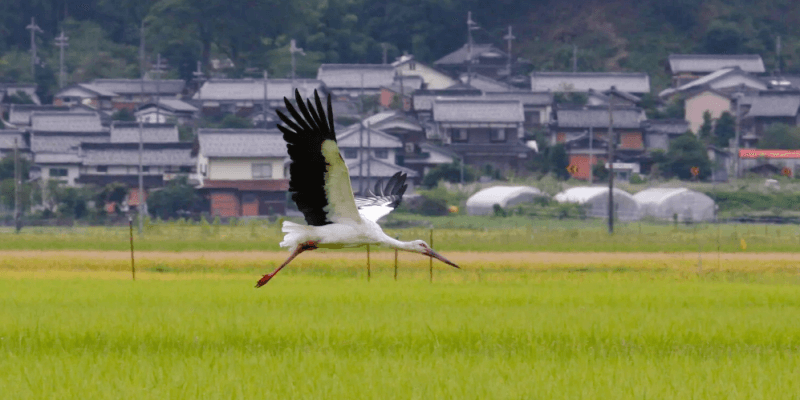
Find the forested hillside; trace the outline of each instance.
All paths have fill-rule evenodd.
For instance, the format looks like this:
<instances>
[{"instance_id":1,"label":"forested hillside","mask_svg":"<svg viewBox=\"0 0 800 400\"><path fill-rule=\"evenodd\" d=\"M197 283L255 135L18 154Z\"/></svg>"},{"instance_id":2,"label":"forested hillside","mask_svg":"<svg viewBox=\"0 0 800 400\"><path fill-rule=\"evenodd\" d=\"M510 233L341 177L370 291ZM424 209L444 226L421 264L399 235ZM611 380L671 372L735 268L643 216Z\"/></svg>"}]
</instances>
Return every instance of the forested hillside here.
<instances>
[{"instance_id":1,"label":"forested hillside","mask_svg":"<svg viewBox=\"0 0 800 400\"><path fill-rule=\"evenodd\" d=\"M272 77L285 77L289 72L289 40L294 37L307 54L298 58L298 75L313 77L320 63L374 63L382 61L382 43L387 43L389 61L406 51L429 63L461 46L466 40L466 13L470 10L481 29L473 32L477 43L491 42L505 49L503 38L509 24L515 28L514 54L532 61L535 70L570 70L573 44L578 48L578 69L582 71L621 70L650 72L656 91L666 85L665 60L669 53L760 53L770 71L777 67L776 38L781 35L783 72L800 72L800 2L781 0L617 0L613 1L557 0L498 0L491 2L472 0L293 0L1 0L0 5L0 79L30 81L30 30L25 29L33 16L43 32L36 36L42 62L37 68L36 78L46 99L57 88L58 50L53 41L62 28L70 40L65 56L69 82L83 81L99 77L135 77L138 73L139 27L144 20L147 55L152 59L159 52L170 61L170 75L188 80L199 59L207 66L211 58L228 57L237 65L229 76L245 76L247 69L268 69Z\"/></svg>"}]
</instances>

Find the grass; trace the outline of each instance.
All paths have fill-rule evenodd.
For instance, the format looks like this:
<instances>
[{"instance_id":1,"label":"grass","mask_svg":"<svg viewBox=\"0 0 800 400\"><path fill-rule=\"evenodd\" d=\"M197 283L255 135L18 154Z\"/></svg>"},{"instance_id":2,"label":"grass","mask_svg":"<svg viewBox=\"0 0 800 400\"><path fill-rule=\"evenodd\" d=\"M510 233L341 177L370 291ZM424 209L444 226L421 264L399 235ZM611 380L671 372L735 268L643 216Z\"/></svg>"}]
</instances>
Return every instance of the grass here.
<instances>
[{"instance_id":1,"label":"grass","mask_svg":"<svg viewBox=\"0 0 800 400\"><path fill-rule=\"evenodd\" d=\"M778 226L760 225L724 225L702 224L677 226L644 222L640 223L617 223L614 235L608 235L604 222L597 220L540 220L521 217L500 218L459 216L455 217L426 217L399 215L387 221L387 233L402 240L429 239L430 225L434 227L434 247L441 251L546 251L569 252L579 251L616 252L680 252L717 250L718 243L722 252L742 251L742 238L748 252L795 252L800 244L800 229L791 225ZM264 251L277 250L282 237L278 223L252 222L233 226L204 226L175 223L148 224L144 235L136 237L136 249L150 251ZM129 227L86 227L46 228L26 227L21 234L14 234L10 228L0 230L0 250L129 250Z\"/></svg>"},{"instance_id":2,"label":"grass","mask_svg":"<svg viewBox=\"0 0 800 400\"><path fill-rule=\"evenodd\" d=\"M650 261L549 266L493 263L480 278L475 271L438 270L433 284L428 283L423 261L402 270L399 282L392 281L389 266L379 263L369 284L362 274L335 260L329 265L300 264L258 291L251 287L259 275L244 263L215 273L178 265L170 272L145 268L135 283L125 279L126 274L101 263L92 271L75 271L69 267L40 270L0 268L0 390L10 398L106 399L111 398L164 399L336 398L579 399L715 399L793 399L800 390L800 299L800 281L796 271L772 270L755 263L727 266L698 275L692 265L660 266ZM330 274L322 276L315 268L329 268ZM196 261L211 267L213 260Z\"/></svg>"}]
</instances>

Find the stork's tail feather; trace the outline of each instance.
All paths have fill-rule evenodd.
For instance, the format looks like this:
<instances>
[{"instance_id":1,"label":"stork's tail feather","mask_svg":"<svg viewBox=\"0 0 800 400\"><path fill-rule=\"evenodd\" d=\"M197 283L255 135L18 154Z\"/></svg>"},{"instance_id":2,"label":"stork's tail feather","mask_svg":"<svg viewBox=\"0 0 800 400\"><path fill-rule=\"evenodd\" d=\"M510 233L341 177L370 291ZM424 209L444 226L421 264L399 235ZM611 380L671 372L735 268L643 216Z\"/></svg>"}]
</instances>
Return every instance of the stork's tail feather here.
<instances>
[{"instance_id":1,"label":"stork's tail feather","mask_svg":"<svg viewBox=\"0 0 800 400\"><path fill-rule=\"evenodd\" d=\"M282 247L293 249L298 245L307 241L308 240L307 236L311 227L309 226L299 224L289 221L283 221L282 230L286 235L280 245Z\"/></svg>"}]
</instances>

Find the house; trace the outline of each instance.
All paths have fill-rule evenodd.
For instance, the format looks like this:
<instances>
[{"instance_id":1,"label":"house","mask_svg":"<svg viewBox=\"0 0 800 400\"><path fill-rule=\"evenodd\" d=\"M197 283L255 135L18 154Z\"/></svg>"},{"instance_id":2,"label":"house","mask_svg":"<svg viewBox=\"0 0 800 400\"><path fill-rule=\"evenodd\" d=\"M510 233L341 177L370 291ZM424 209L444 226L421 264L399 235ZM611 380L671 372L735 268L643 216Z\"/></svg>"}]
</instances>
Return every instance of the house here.
<instances>
[{"instance_id":1,"label":"house","mask_svg":"<svg viewBox=\"0 0 800 400\"><path fill-rule=\"evenodd\" d=\"M678 87L693 81L721 69L731 67L737 67L746 73L755 74L761 74L765 72L765 67L760 55L756 54L669 54L668 59L669 69L672 75L672 81L673 87Z\"/></svg>"},{"instance_id":2,"label":"house","mask_svg":"<svg viewBox=\"0 0 800 400\"><path fill-rule=\"evenodd\" d=\"M650 120L644 121L642 125L644 134L644 142L645 146L649 151L656 150L662 150L666 152L669 147L669 143L674 139L684 134L690 129L688 121L679 119L662 119L658 120Z\"/></svg>"},{"instance_id":3,"label":"house","mask_svg":"<svg viewBox=\"0 0 800 400\"><path fill-rule=\"evenodd\" d=\"M135 110L136 106L142 103L159 99L179 99L185 88L185 81L178 79L165 79L153 80L131 79L96 79L90 82L93 86L116 94L113 99L113 106L114 110L119 110L125 108L132 112Z\"/></svg>"},{"instance_id":4,"label":"house","mask_svg":"<svg viewBox=\"0 0 800 400\"><path fill-rule=\"evenodd\" d=\"M704 122L703 115L708 111L713 121L717 119L725 112L731 112L734 108L735 101L732 95L712 88L707 86L703 86L684 94L685 119L689 122L689 129L697 135L700 128Z\"/></svg>"},{"instance_id":5,"label":"house","mask_svg":"<svg viewBox=\"0 0 800 400\"><path fill-rule=\"evenodd\" d=\"M507 75L508 54L504 51L491 44L473 44L471 46L467 43L457 50L442 57L434 62L434 66L439 68L452 75L457 75L471 71L477 73L490 77L498 77L503 75Z\"/></svg>"},{"instance_id":6,"label":"house","mask_svg":"<svg viewBox=\"0 0 800 400\"><path fill-rule=\"evenodd\" d=\"M415 91L412 95L412 110L416 115L419 120L424 121L430 120L432 117L434 100L438 98L451 98L470 97L481 96L483 92L475 88L468 90L453 89L435 90L421 90Z\"/></svg>"},{"instance_id":7,"label":"house","mask_svg":"<svg viewBox=\"0 0 800 400\"><path fill-rule=\"evenodd\" d=\"M210 214L224 217L255 216L285 213L289 186L288 173L288 153L282 133L278 130L250 129L200 129L198 133L199 149L197 160L201 182L199 189L210 200Z\"/></svg>"},{"instance_id":8,"label":"house","mask_svg":"<svg viewBox=\"0 0 800 400\"><path fill-rule=\"evenodd\" d=\"M391 64L395 69L396 73L404 79L408 77L419 77L423 81L425 89L432 90L438 90L447 88L457 83L457 80L453 78L448 74L436 68L420 62L411 55L403 55Z\"/></svg>"},{"instance_id":9,"label":"house","mask_svg":"<svg viewBox=\"0 0 800 400\"><path fill-rule=\"evenodd\" d=\"M522 103L517 100L492 99L481 97L463 97L458 99L436 98L433 102L433 122L444 147L457 154L467 164L481 168L487 164L498 170L506 172L512 171L517 174L524 174L526 170L525 165L533 152L523 144L525 115Z\"/></svg>"},{"instance_id":10,"label":"house","mask_svg":"<svg viewBox=\"0 0 800 400\"><path fill-rule=\"evenodd\" d=\"M102 126L98 113L48 112L34 112L31 116L30 141L30 149L34 156L32 170L32 174L34 178L38 177L45 181L51 179L59 180L71 186L75 184L80 172L79 168L82 162L80 155L80 147L82 143L110 143L110 135L107 129Z\"/></svg>"},{"instance_id":11,"label":"house","mask_svg":"<svg viewBox=\"0 0 800 400\"><path fill-rule=\"evenodd\" d=\"M54 100L53 104L56 106L64 106L83 105L88 106L94 109L109 112L114 110L113 99L117 98L118 94L92 84L84 83L77 83L61 89L54 96Z\"/></svg>"},{"instance_id":12,"label":"house","mask_svg":"<svg viewBox=\"0 0 800 400\"><path fill-rule=\"evenodd\" d=\"M558 108L555 112L555 119L550 126L550 143L553 145L564 142L571 164L578 167L578 171L574 176L580 179L588 179L591 167L599 160L607 161L609 116L608 107L596 107L587 106L571 108ZM614 135L617 143L614 162L621 161L639 161L644 154L645 150L642 128L642 123L646 118L642 110L634 107L616 107L612 109Z\"/></svg>"},{"instance_id":13,"label":"house","mask_svg":"<svg viewBox=\"0 0 800 400\"><path fill-rule=\"evenodd\" d=\"M81 184L92 184L103 186L112 183L121 183L126 185L131 189L135 189L138 185L139 157L139 144L128 142L99 143L83 142L80 146L80 175L75 182ZM163 187L163 183L179 176L185 176L191 180L196 181L197 164L196 157L192 155L193 144L186 142L163 142L159 143L143 143L142 148L142 173L148 182L147 188Z\"/></svg>"},{"instance_id":14,"label":"house","mask_svg":"<svg viewBox=\"0 0 800 400\"><path fill-rule=\"evenodd\" d=\"M744 148L755 148L759 138L763 137L764 133L769 126L773 124L783 124L791 126L796 126L800 125L800 91L776 91L772 92L764 92L752 99L752 104L744 119L751 122L753 129L742 136L742 143Z\"/></svg>"},{"instance_id":15,"label":"house","mask_svg":"<svg viewBox=\"0 0 800 400\"><path fill-rule=\"evenodd\" d=\"M394 136L400 140L404 145L407 143L418 144L425 141L425 129L419 121L411 117L400 111L388 110L376 114L366 118L363 121L364 126L384 132Z\"/></svg>"},{"instance_id":16,"label":"house","mask_svg":"<svg viewBox=\"0 0 800 400\"><path fill-rule=\"evenodd\" d=\"M613 90L603 91L601 92L590 89L587 93L587 98L586 105L595 106L608 106L609 102L613 102L614 105L618 105L630 107L638 106L641 101L641 97L635 96L629 93Z\"/></svg>"},{"instance_id":17,"label":"house","mask_svg":"<svg viewBox=\"0 0 800 400\"><path fill-rule=\"evenodd\" d=\"M37 84L27 83L22 83L0 82L0 105L4 105L17 103L25 98L29 99L33 104L40 105L41 102L36 92L37 88ZM0 107L0 112L4 111L3 107Z\"/></svg>"},{"instance_id":18,"label":"house","mask_svg":"<svg viewBox=\"0 0 800 400\"><path fill-rule=\"evenodd\" d=\"M8 112L8 122L16 128L29 128L31 124L30 117L33 112L66 112L70 111L70 107L64 106L45 105L27 104L10 104Z\"/></svg>"},{"instance_id":19,"label":"house","mask_svg":"<svg viewBox=\"0 0 800 400\"><path fill-rule=\"evenodd\" d=\"M203 115L235 114L241 116L251 116L263 111L266 90L267 109L283 109L285 106L283 101L284 97L293 99L296 88L304 98L311 98L315 90L319 91L322 97L324 93L321 81L312 79L297 79L293 81L289 79L231 79L212 79L205 82L200 89L192 98L192 103L201 109Z\"/></svg>"},{"instance_id":20,"label":"house","mask_svg":"<svg viewBox=\"0 0 800 400\"><path fill-rule=\"evenodd\" d=\"M16 147L18 153L23 157L30 159L30 150L28 138L26 132L18 130L6 129L0 129L0 159L10 155L13 155Z\"/></svg>"},{"instance_id":21,"label":"house","mask_svg":"<svg viewBox=\"0 0 800 400\"><path fill-rule=\"evenodd\" d=\"M379 102L385 108L398 108L401 103L403 111L409 111L411 108L411 93L422 88L423 82L421 77L415 76L402 77L398 75L392 85L380 87ZM399 102L402 97L402 103Z\"/></svg>"},{"instance_id":22,"label":"house","mask_svg":"<svg viewBox=\"0 0 800 400\"><path fill-rule=\"evenodd\" d=\"M173 121L179 124L185 124L190 122L199 117L199 109L190 104L178 99L161 99L157 102L148 102L137 107L134 115L138 121L153 123L165 123L169 121Z\"/></svg>"},{"instance_id":23,"label":"house","mask_svg":"<svg viewBox=\"0 0 800 400\"><path fill-rule=\"evenodd\" d=\"M525 119L523 126L527 134L540 127L549 125L553 102L553 93L549 92L534 92L530 91L512 90L514 91L496 92L486 92L483 96L489 99L508 100L515 100L520 102L523 107Z\"/></svg>"},{"instance_id":24,"label":"house","mask_svg":"<svg viewBox=\"0 0 800 400\"><path fill-rule=\"evenodd\" d=\"M337 97L348 97L353 98L358 97L362 94L367 95L379 95L381 87L390 86L395 82L395 68L389 64L321 64L318 70L317 79L323 82L328 92Z\"/></svg>"},{"instance_id":25,"label":"house","mask_svg":"<svg viewBox=\"0 0 800 400\"><path fill-rule=\"evenodd\" d=\"M569 92L587 92L591 89L597 92L604 92L614 88L619 91L641 96L650 92L650 79L646 73L608 72L532 72L531 76L531 91Z\"/></svg>"},{"instance_id":26,"label":"house","mask_svg":"<svg viewBox=\"0 0 800 400\"><path fill-rule=\"evenodd\" d=\"M143 143L175 143L179 141L179 133L176 125L169 123L142 123L141 130L141 138ZM114 121L110 127L110 143L140 143L140 126L138 122Z\"/></svg>"},{"instance_id":27,"label":"house","mask_svg":"<svg viewBox=\"0 0 800 400\"><path fill-rule=\"evenodd\" d=\"M433 168L443 164L450 164L461 157L454 152L444 147L435 145L431 143L421 143L414 146L410 152L407 146L403 156L403 166L416 172L418 178L422 178Z\"/></svg>"},{"instance_id":28,"label":"house","mask_svg":"<svg viewBox=\"0 0 800 400\"><path fill-rule=\"evenodd\" d=\"M737 67L726 67L718 70L707 75L675 88L668 88L659 93L659 97L663 99L667 99L679 94L685 94L706 86L721 92L730 93L740 92L748 94L768 89L766 83L760 79L748 73Z\"/></svg>"},{"instance_id":29,"label":"house","mask_svg":"<svg viewBox=\"0 0 800 400\"><path fill-rule=\"evenodd\" d=\"M416 171L397 165L397 157L403 150L403 144L401 140L394 136L376 129L357 124L346 129L337 135L337 143L343 158L349 170L352 187L355 193L364 193L368 189L372 189L379 179L385 181L397 172L407 173L412 191L414 182L419 183Z\"/></svg>"}]
</instances>

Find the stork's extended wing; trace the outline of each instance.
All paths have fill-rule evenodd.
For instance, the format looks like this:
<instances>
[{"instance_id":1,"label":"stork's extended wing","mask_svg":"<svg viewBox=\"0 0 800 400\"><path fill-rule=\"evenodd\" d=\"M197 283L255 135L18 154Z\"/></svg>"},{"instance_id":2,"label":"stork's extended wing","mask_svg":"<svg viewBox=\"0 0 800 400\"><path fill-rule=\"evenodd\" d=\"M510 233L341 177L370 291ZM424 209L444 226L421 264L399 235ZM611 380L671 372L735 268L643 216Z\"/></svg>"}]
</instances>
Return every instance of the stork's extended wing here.
<instances>
[{"instance_id":1,"label":"stork's extended wing","mask_svg":"<svg viewBox=\"0 0 800 400\"><path fill-rule=\"evenodd\" d=\"M351 186L349 172L345 163L340 154L335 135L330 94L327 100L327 117L319 96L315 89L315 106L309 99L305 104L297 89L295 93L298 112L288 99L284 98L287 109L293 119L288 117L278 110L277 113L286 126L278 125L279 129L283 132L291 162L289 169L290 175L289 191L292 192L292 198L304 216L309 225L319 226L329 224L333 222L360 221L360 215L356 207Z\"/></svg>"},{"instance_id":2,"label":"stork's extended wing","mask_svg":"<svg viewBox=\"0 0 800 400\"><path fill-rule=\"evenodd\" d=\"M369 196L359 196L355 198L356 205L362 217L377 222L379 219L388 214L400 205L403 196L408 186L405 182L407 175L400 172L398 172L391 177L385 186L379 180L376 184L374 190L370 190Z\"/></svg>"}]
</instances>

